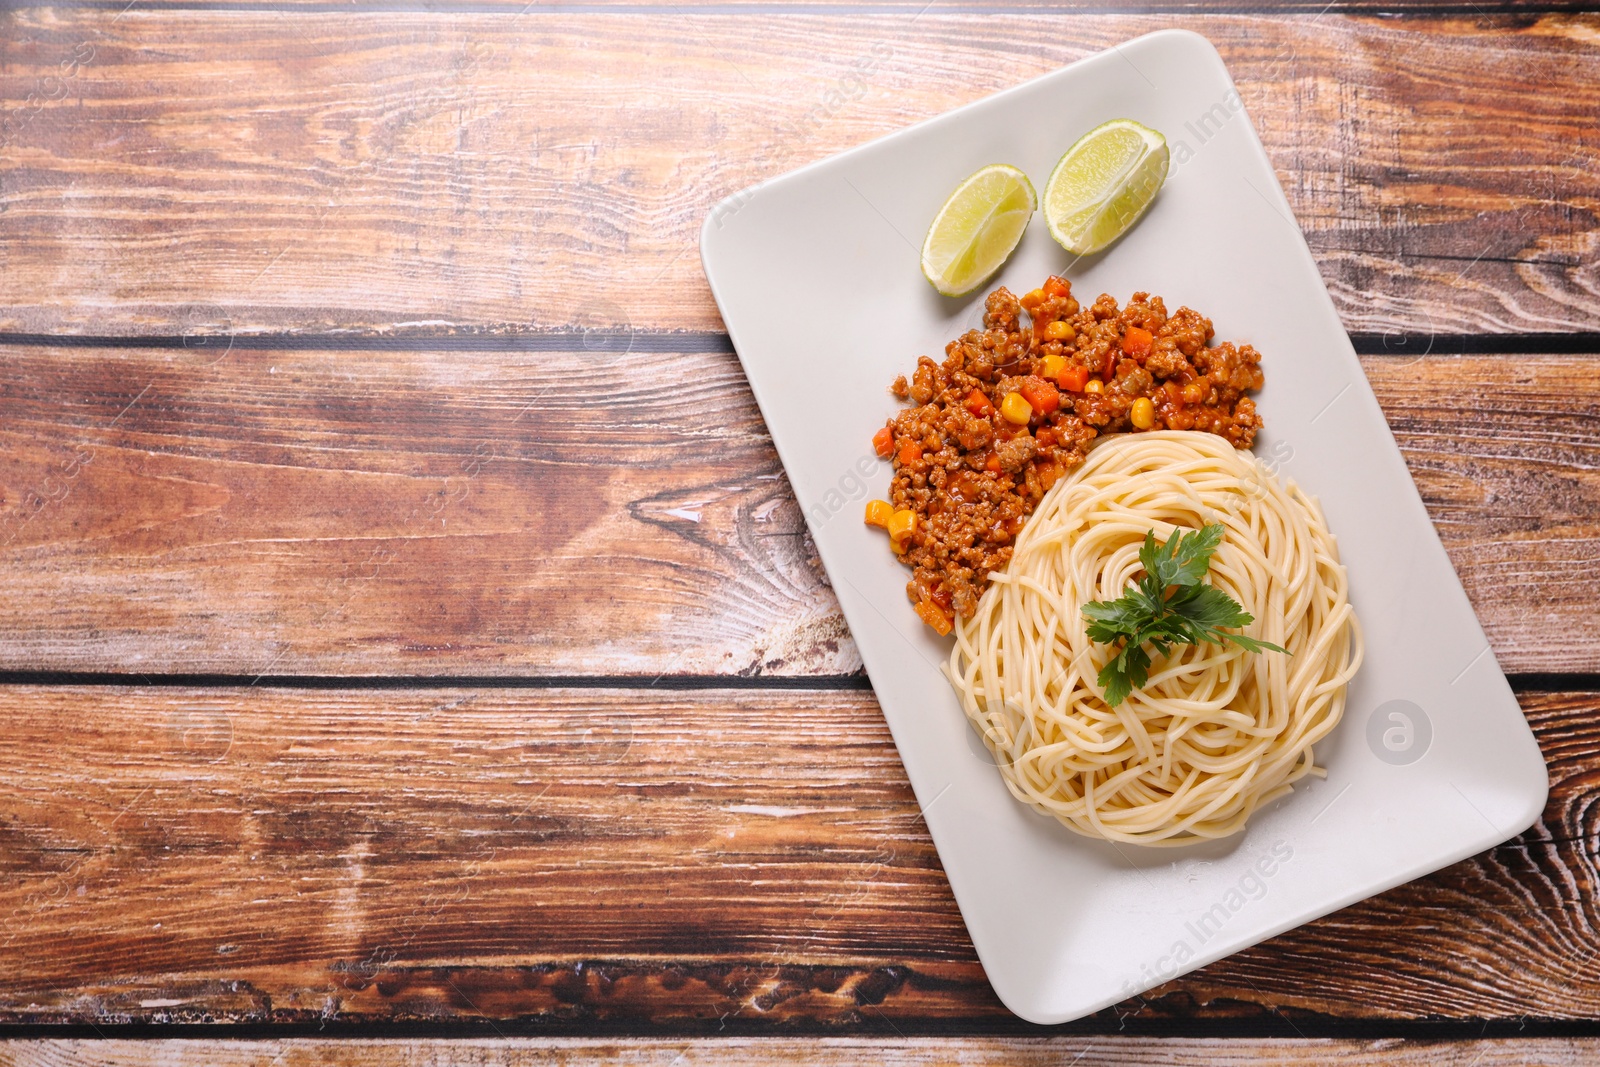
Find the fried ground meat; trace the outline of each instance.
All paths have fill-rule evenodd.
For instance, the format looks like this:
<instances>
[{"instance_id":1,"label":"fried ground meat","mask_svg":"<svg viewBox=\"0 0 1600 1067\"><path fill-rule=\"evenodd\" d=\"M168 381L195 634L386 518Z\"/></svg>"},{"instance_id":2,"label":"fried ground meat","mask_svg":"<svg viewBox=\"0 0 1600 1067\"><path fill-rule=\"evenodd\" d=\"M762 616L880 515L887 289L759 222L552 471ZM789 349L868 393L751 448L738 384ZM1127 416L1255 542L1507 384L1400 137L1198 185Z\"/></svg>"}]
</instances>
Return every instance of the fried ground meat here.
<instances>
[{"instance_id":1,"label":"fried ground meat","mask_svg":"<svg viewBox=\"0 0 1600 1067\"><path fill-rule=\"evenodd\" d=\"M910 403L873 440L878 452L893 459L891 544L914 574L906 589L920 616L942 634L949 631L953 614L971 618L991 571L1005 567L1023 524L1055 480L1081 464L1092 442L1101 434L1162 429L1197 430L1219 434L1239 448L1249 448L1262 422L1248 393L1260 389L1264 379L1254 347L1225 342L1212 346L1212 322L1186 306L1169 315L1161 298L1138 291L1123 308L1109 294L1082 308L1066 280L1054 276L1020 299L1003 287L987 296L982 330L972 330L947 345L943 364L921 356L909 380L901 375L891 386L895 396Z\"/></svg>"}]
</instances>

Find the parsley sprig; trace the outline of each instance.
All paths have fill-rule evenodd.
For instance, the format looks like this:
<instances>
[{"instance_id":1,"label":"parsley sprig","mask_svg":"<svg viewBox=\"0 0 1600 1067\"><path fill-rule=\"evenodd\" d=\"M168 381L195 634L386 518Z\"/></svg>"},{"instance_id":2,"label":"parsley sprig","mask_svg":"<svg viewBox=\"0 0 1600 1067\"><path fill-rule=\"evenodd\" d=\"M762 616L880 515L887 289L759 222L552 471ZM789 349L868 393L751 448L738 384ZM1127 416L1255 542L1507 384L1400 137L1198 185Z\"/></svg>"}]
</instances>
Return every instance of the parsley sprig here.
<instances>
[{"instance_id":1,"label":"parsley sprig","mask_svg":"<svg viewBox=\"0 0 1600 1067\"><path fill-rule=\"evenodd\" d=\"M1151 659L1146 643L1165 657L1174 645L1231 642L1253 653L1265 651L1288 652L1275 644L1224 631L1222 627L1241 627L1252 623L1254 617L1224 591L1202 583L1225 530L1221 524L1211 524L1187 534L1178 531L1163 545L1157 543L1153 530L1148 531L1139 557L1146 573L1118 600L1089 602L1082 609L1090 639L1103 645L1123 641L1120 651L1099 671L1098 684L1103 688L1107 704L1114 707L1147 682Z\"/></svg>"}]
</instances>

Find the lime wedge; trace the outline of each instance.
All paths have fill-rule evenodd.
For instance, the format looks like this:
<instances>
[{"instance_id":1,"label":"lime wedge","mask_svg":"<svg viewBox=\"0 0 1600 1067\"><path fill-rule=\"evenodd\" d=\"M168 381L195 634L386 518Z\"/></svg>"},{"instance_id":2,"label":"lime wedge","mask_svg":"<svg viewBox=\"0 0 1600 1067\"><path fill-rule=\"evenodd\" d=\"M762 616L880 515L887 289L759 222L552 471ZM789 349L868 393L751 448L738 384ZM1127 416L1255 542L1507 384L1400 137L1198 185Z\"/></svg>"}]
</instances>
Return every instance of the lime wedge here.
<instances>
[{"instance_id":1,"label":"lime wedge","mask_svg":"<svg viewBox=\"0 0 1600 1067\"><path fill-rule=\"evenodd\" d=\"M1083 136L1064 154L1049 177L1044 194L1044 215L1052 237L1069 251L1081 256L1101 251L1133 226L1152 202L1168 174L1169 154L1164 135L1127 118L1108 121Z\"/></svg>"},{"instance_id":2,"label":"lime wedge","mask_svg":"<svg viewBox=\"0 0 1600 1067\"><path fill-rule=\"evenodd\" d=\"M945 202L929 229L921 254L922 272L940 294L959 297L973 291L1000 268L1019 242L1036 207L1036 194L1026 175L1015 167L992 163L964 180Z\"/></svg>"}]
</instances>

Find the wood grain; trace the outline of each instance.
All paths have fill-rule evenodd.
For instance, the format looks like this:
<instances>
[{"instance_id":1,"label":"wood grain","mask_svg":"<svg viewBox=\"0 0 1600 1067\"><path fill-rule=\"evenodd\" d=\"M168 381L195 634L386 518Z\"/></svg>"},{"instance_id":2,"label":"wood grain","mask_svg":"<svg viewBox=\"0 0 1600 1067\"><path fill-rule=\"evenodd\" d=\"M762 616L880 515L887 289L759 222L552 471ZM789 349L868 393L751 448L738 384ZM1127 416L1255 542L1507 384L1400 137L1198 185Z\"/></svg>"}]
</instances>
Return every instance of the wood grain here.
<instances>
[{"instance_id":1,"label":"wood grain","mask_svg":"<svg viewBox=\"0 0 1600 1067\"><path fill-rule=\"evenodd\" d=\"M1595 607L1600 548L1595 526L1600 517L1600 361L1592 358L1543 358L1517 355L1426 358L1419 360L1367 358L1362 363L1435 523L1504 669L1511 671L1594 671L1600 667L1600 614ZM1523 620L1516 622L1493 605L1503 597L1511 598ZM1539 590L1525 599L1515 590ZM1530 624L1541 617L1550 628Z\"/></svg>"},{"instance_id":2,"label":"wood grain","mask_svg":"<svg viewBox=\"0 0 1600 1067\"><path fill-rule=\"evenodd\" d=\"M9 108L1 160L0 329L108 334L237 331L524 329L530 324L716 329L719 321L694 253L700 224L716 201L756 181L982 97L1148 30L1181 24L1211 37L1227 60L1350 330L1411 335L1600 330L1600 144L1592 118L1600 106L1600 16L1564 14L1465 19L1155 15L868 13L841 20L782 14L477 14L216 12L7 8L0 95Z\"/></svg>"},{"instance_id":3,"label":"wood grain","mask_svg":"<svg viewBox=\"0 0 1600 1067\"><path fill-rule=\"evenodd\" d=\"M891 1035L883 1038L554 1039L346 1040L303 1038L249 1042L220 1040L13 1040L0 1047L0 1065L7 1067L146 1067L157 1064L178 1067L434 1067L446 1063L469 1063L479 1067L610 1065L617 1067L719 1067L724 1065L783 1064L798 1067L854 1067L866 1063L897 1067L1095 1067L1099 1065L1146 1067L1271 1067L1334 1062L1359 1067L1381 1064L1402 1067L1568 1067L1595 1062L1600 1042L1592 1038L1542 1038L1507 1041L1296 1040L1092 1037L1023 1038L1019 1037L904 1038Z\"/></svg>"},{"instance_id":4,"label":"wood grain","mask_svg":"<svg viewBox=\"0 0 1600 1067\"><path fill-rule=\"evenodd\" d=\"M0 608L8 666L248 674L398 673L631 674L849 673L860 665L741 372L732 356L573 352L370 354L226 350L68 352L15 349L0 394L0 489L4 571L22 580Z\"/></svg>"},{"instance_id":5,"label":"wood grain","mask_svg":"<svg viewBox=\"0 0 1600 1067\"><path fill-rule=\"evenodd\" d=\"M649 352L642 336L633 352L371 352L8 348L0 396L0 578L10 595L0 602L0 668L233 674L802 675L854 673L861 664L736 360L726 353ZM1503 667L1512 672L1600 670L1600 619L1594 609L1594 574L1600 573L1600 361L1587 357L1368 358L1364 364Z\"/></svg>"},{"instance_id":6,"label":"wood grain","mask_svg":"<svg viewBox=\"0 0 1600 1067\"><path fill-rule=\"evenodd\" d=\"M506 11L533 16L591 12L645 14L668 12L745 15L798 14L852 18L887 12L935 16L1025 13L1093 15L1196 15L1289 16L1346 13L1392 17L1438 17L1441 13L1484 18L1499 16L1536 16L1549 13L1592 14L1595 6L1588 0L1312 0L1159 0L933 0L931 4L923 0L686 0L681 4L661 0L563 0L561 4L541 3L531 7L523 0L434 0L427 11L450 15L499 7ZM316 10L323 0L272 0L270 10ZM83 4L84 0L32 0L29 7L64 8ZM374 5L350 6L355 12Z\"/></svg>"},{"instance_id":7,"label":"wood grain","mask_svg":"<svg viewBox=\"0 0 1600 1067\"><path fill-rule=\"evenodd\" d=\"M683 1033L775 1033L794 1027L912 1033L952 1027L1019 1027L988 990L876 705L868 692L445 689L385 691L7 686L0 689L0 931L0 1022L339 1022L504 1019L582 1033L598 1026ZM1107 1033L1210 1019L1442 1019L1593 1018L1600 1009L1600 942L1594 784L1600 761L1600 694L1525 694L1524 705L1551 765L1552 795L1542 821L1518 840L1224 960L1081 1025Z\"/></svg>"}]
</instances>

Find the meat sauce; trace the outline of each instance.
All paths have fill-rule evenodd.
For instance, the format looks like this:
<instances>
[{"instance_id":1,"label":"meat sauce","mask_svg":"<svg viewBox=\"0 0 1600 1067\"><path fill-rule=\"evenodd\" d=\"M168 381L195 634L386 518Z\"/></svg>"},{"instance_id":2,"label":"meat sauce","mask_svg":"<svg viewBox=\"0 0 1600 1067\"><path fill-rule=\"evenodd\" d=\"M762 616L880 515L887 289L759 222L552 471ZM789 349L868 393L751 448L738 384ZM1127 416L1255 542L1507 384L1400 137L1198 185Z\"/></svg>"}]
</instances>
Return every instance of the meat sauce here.
<instances>
[{"instance_id":1,"label":"meat sauce","mask_svg":"<svg viewBox=\"0 0 1600 1067\"><path fill-rule=\"evenodd\" d=\"M941 634L950 632L953 616L971 617L991 572L1008 564L1016 536L1042 497L1061 476L1078 466L1100 434L1166 429L1203 431L1221 435L1239 448L1249 448L1262 422L1248 394L1264 383L1258 353L1250 345L1212 344L1212 322L1186 306L1169 315L1161 298L1140 291L1122 308L1107 294L1083 308L1065 279L1053 276L1020 299L1002 286L987 297L982 327L947 344L943 364L923 355L909 379L902 375L891 385L895 396L910 403L872 439L879 454L894 461L890 500L868 505L868 521L887 527L895 552L914 572L906 589L921 618Z\"/></svg>"}]
</instances>

